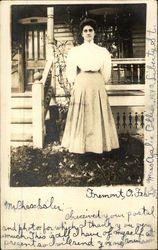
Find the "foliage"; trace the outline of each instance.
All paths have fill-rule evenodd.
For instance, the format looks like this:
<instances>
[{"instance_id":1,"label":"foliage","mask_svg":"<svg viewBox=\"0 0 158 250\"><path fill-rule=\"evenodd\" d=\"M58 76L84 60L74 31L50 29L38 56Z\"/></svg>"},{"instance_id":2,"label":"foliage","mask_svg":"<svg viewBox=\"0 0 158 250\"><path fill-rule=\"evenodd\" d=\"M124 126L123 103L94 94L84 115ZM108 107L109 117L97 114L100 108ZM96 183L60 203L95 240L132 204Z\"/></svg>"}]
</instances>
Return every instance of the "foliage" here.
<instances>
[{"instance_id":1,"label":"foliage","mask_svg":"<svg viewBox=\"0 0 158 250\"><path fill-rule=\"evenodd\" d=\"M55 73L56 81L64 91L64 93L66 96L70 95L71 88L71 84L67 81L66 76L66 59L67 55L65 51L66 49L67 42L60 42L55 44Z\"/></svg>"},{"instance_id":2,"label":"foliage","mask_svg":"<svg viewBox=\"0 0 158 250\"><path fill-rule=\"evenodd\" d=\"M126 184L131 185L142 185L143 181L144 165L143 161L144 155L144 150L143 143L137 138L126 136L120 136L120 149L112 151L108 153L99 154L87 153L82 155L69 153L61 147L60 143L54 142L45 145L44 149L35 149L26 146L15 148L11 148L11 169L10 182L11 186L91 186L114 185L122 185Z\"/></svg>"},{"instance_id":3,"label":"foliage","mask_svg":"<svg viewBox=\"0 0 158 250\"><path fill-rule=\"evenodd\" d=\"M64 131L66 120L68 109L69 100L65 100L67 101L64 103L60 103L58 104L59 118L57 121L58 127L60 132L59 137L59 138L63 138L62 137Z\"/></svg>"}]
</instances>

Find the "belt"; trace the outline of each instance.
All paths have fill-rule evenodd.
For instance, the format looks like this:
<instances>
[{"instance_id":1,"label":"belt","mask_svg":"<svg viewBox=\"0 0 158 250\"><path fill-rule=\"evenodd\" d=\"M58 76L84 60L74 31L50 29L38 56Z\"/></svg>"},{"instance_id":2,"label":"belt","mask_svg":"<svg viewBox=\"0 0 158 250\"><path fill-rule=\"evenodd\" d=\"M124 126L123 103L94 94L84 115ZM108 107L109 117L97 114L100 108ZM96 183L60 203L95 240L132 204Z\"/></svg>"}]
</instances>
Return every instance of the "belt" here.
<instances>
[{"instance_id":1,"label":"belt","mask_svg":"<svg viewBox=\"0 0 158 250\"><path fill-rule=\"evenodd\" d=\"M100 71L94 71L88 70L90 71L82 71L80 72L91 73L98 73Z\"/></svg>"}]
</instances>

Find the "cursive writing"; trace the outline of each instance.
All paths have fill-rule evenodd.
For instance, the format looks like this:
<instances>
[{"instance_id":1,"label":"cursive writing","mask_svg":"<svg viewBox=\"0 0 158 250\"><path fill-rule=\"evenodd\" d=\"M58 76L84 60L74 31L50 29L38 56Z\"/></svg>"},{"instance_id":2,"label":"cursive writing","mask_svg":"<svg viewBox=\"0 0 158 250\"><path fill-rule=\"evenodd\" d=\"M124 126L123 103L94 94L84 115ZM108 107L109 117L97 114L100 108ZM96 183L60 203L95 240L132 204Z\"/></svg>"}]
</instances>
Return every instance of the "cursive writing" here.
<instances>
[{"instance_id":1,"label":"cursive writing","mask_svg":"<svg viewBox=\"0 0 158 250\"><path fill-rule=\"evenodd\" d=\"M154 163L157 155L155 151L155 149L153 145L154 145L154 140L153 136L150 136L150 142L148 138L148 140L146 140L145 144L144 144L147 150L146 151L147 153L145 161L146 159L146 165L148 166L147 168L148 170L146 179L148 183L149 183L154 180L153 172L154 168Z\"/></svg>"},{"instance_id":2,"label":"cursive writing","mask_svg":"<svg viewBox=\"0 0 158 250\"><path fill-rule=\"evenodd\" d=\"M154 25L152 30L147 30L147 35L146 40L148 44L148 48L149 48L146 53L147 56L150 60L148 64L147 65L146 79L149 80L153 81L154 85L156 82L156 55L157 51L156 48L157 44L155 34L156 36L156 26Z\"/></svg>"},{"instance_id":3,"label":"cursive writing","mask_svg":"<svg viewBox=\"0 0 158 250\"><path fill-rule=\"evenodd\" d=\"M99 193L94 190L94 188L87 188L86 195L87 198L91 198L106 199L112 199L112 198L124 200L126 198L132 197L134 198L145 197L150 197L157 198L157 190L153 188L153 187L149 189L146 187L143 189L137 187L132 189L130 188L125 191L121 188L116 192L110 193Z\"/></svg>"},{"instance_id":4,"label":"cursive writing","mask_svg":"<svg viewBox=\"0 0 158 250\"><path fill-rule=\"evenodd\" d=\"M54 201L54 197L53 196L49 199L48 199L44 202L43 203L41 198L38 198L37 202L33 203L28 203L24 201L26 200L19 200L14 204L10 202L6 201L5 200L4 205L5 209L17 211L15 210L26 210L39 209L43 209L43 210L47 209L51 209L59 211L63 211L63 209L61 205L56 205Z\"/></svg>"},{"instance_id":5,"label":"cursive writing","mask_svg":"<svg viewBox=\"0 0 158 250\"><path fill-rule=\"evenodd\" d=\"M151 207L149 211L144 205L142 208L137 211L133 213L131 211L127 212L128 218L128 222L130 222L131 217L135 217L144 215L145 216L149 215L150 217L150 215L154 217L156 216L154 214L155 210L154 206Z\"/></svg>"},{"instance_id":6,"label":"cursive writing","mask_svg":"<svg viewBox=\"0 0 158 250\"><path fill-rule=\"evenodd\" d=\"M55 223L53 221L48 224L46 223L33 222L30 224L25 222L21 223L12 222L12 224L2 225L2 241L5 249L10 249L13 247L17 249L24 247L40 248L42 249L47 248L69 248L69 246L76 248L76 246L88 249L99 249L118 246L122 248L128 245L128 248L132 247L134 243L138 247L142 244L141 248L145 248L146 243L153 243L155 235L155 229L152 225L152 220L155 219L155 206L150 206L146 207L145 205L137 210L130 210L126 212L111 214L106 212L106 209L95 211L92 213L87 209L81 214L71 210L69 213L65 214L63 218Z\"/></svg>"},{"instance_id":7,"label":"cursive writing","mask_svg":"<svg viewBox=\"0 0 158 250\"><path fill-rule=\"evenodd\" d=\"M147 63L146 64L146 83L147 89L146 96L148 96L150 101L146 103L145 120L145 130L147 133L147 137L145 141L145 165L147 170L146 179L147 183L150 183L154 181L154 166L156 162L156 151L154 143L154 141L156 138L155 118L156 108L156 103L157 97L156 97L157 67L156 63L157 57L157 30L156 25L154 25L149 29L147 30L146 45L147 43L146 59Z\"/></svg>"}]
</instances>

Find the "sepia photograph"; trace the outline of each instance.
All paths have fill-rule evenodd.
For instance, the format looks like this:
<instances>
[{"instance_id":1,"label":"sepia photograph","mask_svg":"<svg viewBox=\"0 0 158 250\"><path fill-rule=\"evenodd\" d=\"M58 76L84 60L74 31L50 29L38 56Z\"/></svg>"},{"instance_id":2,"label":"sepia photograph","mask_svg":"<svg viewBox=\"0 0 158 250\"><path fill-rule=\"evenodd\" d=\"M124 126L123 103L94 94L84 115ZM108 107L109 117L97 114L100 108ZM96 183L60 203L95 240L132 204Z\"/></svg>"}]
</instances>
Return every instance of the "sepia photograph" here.
<instances>
[{"instance_id":1,"label":"sepia photograph","mask_svg":"<svg viewBox=\"0 0 158 250\"><path fill-rule=\"evenodd\" d=\"M0 5L1 27L0 31L1 69L1 218L1 249L30 249L48 249L125 249L157 249L157 65L157 0L108 0L100 1L88 0L84 1L62 0L1 0Z\"/></svg>"},{"instance_id":2,"label":"sepia photograph","mask_svg":"<svg viewBox=\"0 0 158 250\"><path fill-rule=\"evenodd\" d=\"M114 185L143 185L144 169L144 130L145 66L146 13L146 4L79 4L45 5L33 5L11 5L11 12L11 139L10 186L16 187L35 186L91 186Z\"/></svg>"}]
</instances>

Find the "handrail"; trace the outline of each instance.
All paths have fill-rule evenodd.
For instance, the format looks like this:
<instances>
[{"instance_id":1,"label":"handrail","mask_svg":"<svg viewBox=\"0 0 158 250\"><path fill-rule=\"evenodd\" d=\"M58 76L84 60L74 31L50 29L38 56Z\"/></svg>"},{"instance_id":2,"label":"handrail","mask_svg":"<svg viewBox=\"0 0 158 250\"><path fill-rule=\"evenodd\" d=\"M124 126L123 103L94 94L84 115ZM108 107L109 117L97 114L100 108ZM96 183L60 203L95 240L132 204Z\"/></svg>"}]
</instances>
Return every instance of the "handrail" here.
<instances>
[{"instance_id":1,"label":"handrail","mask_svg":"<svg viewBox=\"0 0 158 250\"><path fill-rule=\"evenodd\" d=\"M42 75L41 83L45 86L49 72L52 66L53 62L53 57L47 61Z\"/></svg>"},{"instance_id":2,"label":"handrail","mask_svg":"<svg viewBox=\"0 0 158 250\"><path fill-rule=\"evenodd\" d=\"M145 58L112 58L112 64L116 64L114 63L119 64L145 64Z\"/></svg>"},{"instance_id":3,"label":"handrail","mask_svg":"<svg viewBox=\"0 0 158 250\"><path fill-rule=\"evenodd\" d=\"M53 96L53 88L50 83L47 87L46 85L48 76L50 71L53 64L53 57L47 61L44 69L43 74L42 74L38 72L37 71L34 75L34 79L36 79L35 83L39 83L43 85L43 86L47 91L46 93L44 90L44 101L43 99L44 105L44 119L45 119L48 109L49 104L52 96Z\"/></svg>"},{"instance_id":4,"label":"handrail","mask_svg":"<svg viewBox=\"0 0 158 250\"><path fill-rule=\"evenodd\" d=\"M44 120L46 117L50 101L52 97L53 93L53 88L50 83L47 89L47 91L48 92L44 93L44 109L45 107L44 114ZM53 64L53 59L55 58L51 57L47 62L43 72L43 75L41 81L44 86L45 88L46 86L46 84L49 73L51 68Z\"/></svg>"},{"instance_id":5,"label":"handrail","mask_svg":"<svg viewBox=\"0 0 158 250\"><path fill-rule=\"evenodd\" d=\"M32 87L32 100L33 120L33 143L34 147L38 147L42 148L43 147L45 132L45 120L48 108L53 92L53 88L50 83L47 86L47 81L49 73L53 64L53 58L52 58L48 60L46 64L43 73L43 77L40 72L36 72L34 75L34 83Z\"/></svg>"}]
</instances>

